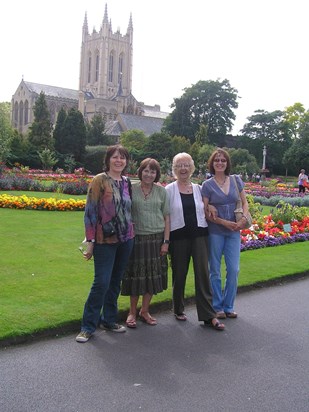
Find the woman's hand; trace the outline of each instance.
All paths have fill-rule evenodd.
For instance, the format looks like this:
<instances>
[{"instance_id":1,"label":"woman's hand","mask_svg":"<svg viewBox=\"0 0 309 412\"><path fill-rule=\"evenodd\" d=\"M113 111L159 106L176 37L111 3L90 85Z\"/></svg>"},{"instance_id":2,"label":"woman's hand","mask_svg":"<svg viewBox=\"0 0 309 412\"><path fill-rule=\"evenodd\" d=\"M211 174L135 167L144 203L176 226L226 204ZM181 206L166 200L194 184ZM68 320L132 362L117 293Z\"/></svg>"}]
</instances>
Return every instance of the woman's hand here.
<instances>
[{"instance_id":1,"label":"woman's hand","mask_svg":"<svg viewBox=\"0 0 309 412\"><path fill-rule=\"evenodd\" d=\"M240 230L239 227L238 223L231 221L222 219L222 225L228 229L232 231L236 231Z\"/></svg>"},{"instance_id":2,"label":"woman's hand","mask_svg":"<svg viewBox=\"0 0 309 412\"><path fill-rule=\"evenodd\" d=\"M160 255L162 256L167 255L168 251L169 244L165 243L164 242L161 246Z\"/></svg>"},{"instance_id":3,"label":"woman's hand","mask_svg":"<svg viewBox=\"0 0 309 412\"><path fill-rule=\"evenodd\" d=\"M83 256L85 260L90 260L92 258L93 254L94 243L93 242L89 242L88 241L87 246L86 252L83 253Z\"/></svg>"},{"instance_id":4,"label":"woman's hand","mask_svg":"<svg viewBox=\"0 0 309 412\"><path fill-rule=\"evenodd\" d=\"M210 219L214 219L212 220L215 221L218 215L218 213L216 207L212 205L208 204L207 209L207 214Z\"/></svg>"}]
</instances>

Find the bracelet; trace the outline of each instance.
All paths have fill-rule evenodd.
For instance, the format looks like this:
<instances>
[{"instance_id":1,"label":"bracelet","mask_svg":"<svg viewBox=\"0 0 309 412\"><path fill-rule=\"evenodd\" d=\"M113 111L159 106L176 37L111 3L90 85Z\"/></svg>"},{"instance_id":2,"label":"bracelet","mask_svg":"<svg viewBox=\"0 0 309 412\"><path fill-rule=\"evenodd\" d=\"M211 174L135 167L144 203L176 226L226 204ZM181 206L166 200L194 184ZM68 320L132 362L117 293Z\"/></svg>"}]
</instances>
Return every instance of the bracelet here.
<instances>
[{"instance_id":1,"label":"bracelet","mask_svg":"<svg viewBox=\"0 0 309 412\"><path fill-rule=\"evenodd\" d=\"M248 218L244 215L241 217L244 218L247 222L248 220Z\"/></svg>"}]
</instances>

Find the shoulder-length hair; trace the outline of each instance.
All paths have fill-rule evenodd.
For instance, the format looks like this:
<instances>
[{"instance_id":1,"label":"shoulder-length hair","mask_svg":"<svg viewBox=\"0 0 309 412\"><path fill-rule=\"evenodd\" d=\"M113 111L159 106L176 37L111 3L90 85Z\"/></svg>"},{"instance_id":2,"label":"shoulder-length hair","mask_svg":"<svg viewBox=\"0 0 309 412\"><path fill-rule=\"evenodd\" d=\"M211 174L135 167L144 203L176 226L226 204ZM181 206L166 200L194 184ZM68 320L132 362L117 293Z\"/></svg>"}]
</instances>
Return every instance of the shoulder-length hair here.
<instances>
[{"instance_id":1,"label":"shoulder-length hair","mask_svg":"<svg viewBox=\"0 0 309 412\"><path fill-rule=\"evenodd\" d=\"M214 164L214 160L217 155L221 155L222 156L226 159L227 163L227 164L226 168L224 172L227 176L230 174L231 170L231 162L230 157L227 151L223 150L225 149L218 148L212 153L208 161L208 168L211 174L215 174L215 170L213 164Z\"/></svg>"},{"instance_id":2,"label":"shoulder-length hair","mask_svg":"<svg viewBox=\"0 0 309 412\"><path fill-rule=\"evenodd\" d=\"M116 151L118 151L120 155L125 157L126 161L126 165L123 171L122 170L122 174L124 174L129 162L129 154L128 150L121 145L112 145L114 146L109 146L107 149L104 162L105 170L103 171L108 172L110 169L110 159Z\"/></svg>"},{"instance_id":3,"label":"shoulder-length hair","mask_svg":"<svg viewBox=\"0 0 309 412\"><path fill-rule=\"evenodd\" d=\"M158 161L152 158L145 158L140 164L138 171L138 176L141 181L142 179L142 172L148 165L151 170L155 170L156 172L156 176L154 180L154 182L158 182L159 181L161 176L160 165Z\"/></svg>"}]
</instances>

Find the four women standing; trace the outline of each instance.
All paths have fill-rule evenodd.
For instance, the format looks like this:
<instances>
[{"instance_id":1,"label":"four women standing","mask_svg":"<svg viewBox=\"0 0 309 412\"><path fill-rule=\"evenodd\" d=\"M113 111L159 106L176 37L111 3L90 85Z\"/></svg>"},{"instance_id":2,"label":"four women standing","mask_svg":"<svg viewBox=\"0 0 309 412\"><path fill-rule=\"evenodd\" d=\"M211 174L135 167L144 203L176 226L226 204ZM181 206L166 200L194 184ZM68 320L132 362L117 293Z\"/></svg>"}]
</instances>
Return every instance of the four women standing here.
<instances>
[{"instance_id":1,"label":"four women standing","mask_svg":"<svg viewBox=\"0 0 309 412\"><path fill-rule=\"evenodd\" d=\"M120 283L125 272L122 284L122 294L130 297L130 309L126 322L127 327L136 328L137 307L140 295L142 295L142 305L139 314L140 319L149 325L157 325L157 320L149 314L149 306L153 295L167 289L167 275L168 269L167 254L170 245L173 291L173 308L176 319L184 322L187 318L184 311L184 298L186 279L190 262L192 257L195 280L195 295L198 319L221 332L225 327L218 319L229 317L234 318L238 316L234 309L234 302L236 294L240 252L240 230L245 226L248 207L241 179L236 176L232 179L229 174L231 165L228 153L218 148L210 157L208 167L214 177L204 182L202 188L197 184L192 183L191 177L195 169L192 157L186 153L180 153L174 157L172 169L175 181L164 188L157 184L160 178L160 166L156 160L149 158L142 161L138 173L140 183L134 184L132 188L128 179L123 174L129 160L129 155L126 149L119 145L108 147L105 161L106 171L94 177L89 187L85 211L85 228L88 245L84 256L87 261L94 256L94 281L84 308L81 332L75 339L79 342L87 342L99 324L105 331L124 332L125 328L117 323L117 301L120 291ZM238 196L239 191L244 213L243 219L236 223L234 213ZM221 288L221 259L224 254L227 271L225 287L223 295ZM133 221L135 226L135 240L133 240ZM208 249L209 253L210 273L208 267Z\"/></svg>"}]
</instances>

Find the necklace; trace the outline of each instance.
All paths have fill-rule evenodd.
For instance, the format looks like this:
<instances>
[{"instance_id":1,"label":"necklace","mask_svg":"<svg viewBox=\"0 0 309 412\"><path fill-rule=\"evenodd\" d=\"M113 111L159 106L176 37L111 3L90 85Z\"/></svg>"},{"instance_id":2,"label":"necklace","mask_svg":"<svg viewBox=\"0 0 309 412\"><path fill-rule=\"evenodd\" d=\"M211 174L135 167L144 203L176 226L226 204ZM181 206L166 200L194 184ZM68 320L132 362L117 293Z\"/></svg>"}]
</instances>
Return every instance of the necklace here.
<instances>
[{"instance_id":1,"label":"necklace","mask_svg":"<svg viewBox=\"0 0 309 412\"><path fill-rule=\"evenodd\" d=\"M140 188L141 186L141 190L144 196L144 200L146 201L150 195L152 191L153 187L153 184L151 187L149 191L148 192L144 191L143 187L142 186L141 184Z\"/></svg>"},{"instance_id":2,"label":"necklace","mask_svg":"<svg viewBox=\"0 0 309 412\"><path fill-rule=\"evenodd\" d=\"M227 176L225 176L223 183L220 183L215 176L215 180L216 182L220 188L224 188L223 187L226 182L227 178Z\"/></svg>"},{"instance_id":3,"label":"necklace","mask_svg":"<svg viewBox=\"0 0 309 412\"><path fill-rule=\"evenodd\" d=\"M192 189L192 184L191 182L187 183L183 183L179 182L178 181L179 187L181 190L182 191L187 193L191 193Z\"/></svg>"}]
</instances>

